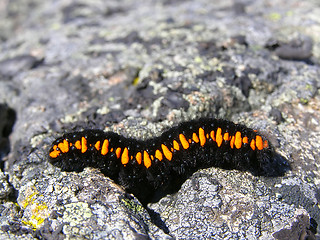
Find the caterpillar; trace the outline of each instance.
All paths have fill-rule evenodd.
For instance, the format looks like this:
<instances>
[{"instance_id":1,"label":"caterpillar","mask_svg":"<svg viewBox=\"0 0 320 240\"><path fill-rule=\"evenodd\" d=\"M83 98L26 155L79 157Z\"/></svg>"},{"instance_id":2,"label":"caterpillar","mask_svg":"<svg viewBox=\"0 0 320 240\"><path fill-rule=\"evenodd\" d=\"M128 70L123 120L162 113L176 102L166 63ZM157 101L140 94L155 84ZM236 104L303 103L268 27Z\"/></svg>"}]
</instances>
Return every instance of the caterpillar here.
<instances>
[{"instance_id":1,"label":"caterpillar","mask_svg":"<svg viewBox=\"0 0 320 240\"><path fill-rule=\"evenodd\" d=\"M81 171L86 167L98 168L104 174L133 194L142 202L148 202L158 192L173 192L194 172L198 169L212 167L219 167L225 169L237 169L243 171L250 171L253 175L276 176L282 176L284 172L274 150L269 141L255 130L246 127L226 120L210 118L201 119L184 122L164 132L159 136L144 141L131 138L127 138L112 132L105 132L101 130L86 130L68 133L57 139L53 142L49 154L50 162L64 171Z\"/></svg>"}]
</instances>

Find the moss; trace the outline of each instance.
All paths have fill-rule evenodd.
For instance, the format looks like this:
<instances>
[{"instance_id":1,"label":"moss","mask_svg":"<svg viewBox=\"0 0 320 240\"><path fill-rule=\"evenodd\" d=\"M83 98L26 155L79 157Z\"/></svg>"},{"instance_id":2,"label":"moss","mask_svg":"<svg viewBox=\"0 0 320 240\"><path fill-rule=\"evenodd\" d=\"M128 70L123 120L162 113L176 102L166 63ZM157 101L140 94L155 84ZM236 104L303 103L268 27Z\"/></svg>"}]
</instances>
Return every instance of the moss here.
<instances>
[{"instance_id":1,"label":"moss","mask_svg":"<svg viewBox=\"0 0 320 240\"><path fill-rule=\"evenodd\" d=\"M304 105L308 104L309 100L305 98L300 98L300 103L304 104Z\"/></svg>"},{"instance_id":2,"label":"moss","mask_svg":"<svg viewBox=\"0 0 320 240\"><path fill-rule=\"evenodd\" d=\"M131 211L136 212L141 212L143 211L143 207L135 202L134 200L130 200L130 199L123 198L122 200L121 198L121 203L128 209Z\"/></svg>"},{"instance_id":3,"label":"moss","mask_svg":"<svg viewBox=\"0 0 320 240\"><path fill-rule=\"evenodd\" d=\"M270 13L268 17L269 17L270 20L275 21L279 21L281 19L281 15L279 13L273 12L274 13Z\"/></svg>"}]
</instances>

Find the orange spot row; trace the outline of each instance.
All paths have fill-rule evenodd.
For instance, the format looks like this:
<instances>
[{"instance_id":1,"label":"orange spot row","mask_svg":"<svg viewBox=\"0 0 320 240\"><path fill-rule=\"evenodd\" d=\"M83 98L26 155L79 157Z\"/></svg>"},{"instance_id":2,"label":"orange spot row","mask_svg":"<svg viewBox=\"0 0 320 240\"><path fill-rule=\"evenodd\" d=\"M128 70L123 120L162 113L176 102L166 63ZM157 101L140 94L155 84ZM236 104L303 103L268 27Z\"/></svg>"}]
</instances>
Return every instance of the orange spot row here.
<instances>
[{"instance_id":1,"label":"orange spot row","mask_svg":"<svg viewBox=\"0 0 320 240\"><path fill-rule=\"evenodd\" d=\"M179 134L179 138L180 144L177 140L173 140L173 147L169 148L165 145L161 143L161 149L157 149L154 156L149 154L147 151L139 152L136 154L135 159L138 164L144 163L145 167L148 168L151 166L152 162L155 158L162 162L163 158L164 157L170 161L173 159L173 150L179 151L181 146L184 149L188 149L193 140L196 143L200 143L200 146L204 146L206 142L209 138L216 142L218 147L222 146L223 141L230 141L230 147L240 149L242 146L242 144L248 144L249 140L247 136L242 137L240 131L237 131L234 135L230 136L228 132L222 133L222 128L217 128L216 132L212 130L210 133L205 133L204 129L200 127L198 133L194 132L191 139L187 139L183 133ZM69 149L73 144L64 139L63 141L53 146L53 150L49 154L51 158L57 158L61 153L65 153L69 152ZM117 158L121 158L121 163L124 165L128 164L129 160L135 158L129 154L128 148L121 149L120 147L117 148L115 148L115 153ZM250 141L250 146L252 150L256 149L261 150L268 147L268 140L263 140L261 136L257 134L256 138ZM97 141L94 145L95 149L101 152L102 155L106 155L109 151L113 153L114 149L113 148L109 149L109 141L110 140L106 139L102 141ZM74 144L75 148L79 150L84 154L88 149L88 145L86 137L82 137L81 140L77 140ZM89 144L91 147L93 144Z\"/></svg>"},{"instance_id":2,"label":"orange spot row","mask_svg":"<svg viewBox=\"0 0 320 240\"><path fill-rule=\"evenodd\" d=\"M206 139L210 137L212 140L216 142L218 147L222 146L223 141L230 141L230 147L240 149L242 146L242 144L248 144L249 140L247 136L242 137L240 131L237 131L234 136L230 136L228 132L223 133L222 135L222 130L221 128L217 128L216 133L212 130L209 134L205 134L204 130L201 128L199 128L199 136L195 133L193 133L192 138L193 141L200 144L202 147L206 143ZM263 140L261 136L257 135L255 139L252 139L250 143L250 147L254 150L256 149L261 150L268 147L268 142L267 140ZM179 138L183 147L186 149L190 146L188 142L183 134L179 134Z\"/></svg>"}]
</instances>

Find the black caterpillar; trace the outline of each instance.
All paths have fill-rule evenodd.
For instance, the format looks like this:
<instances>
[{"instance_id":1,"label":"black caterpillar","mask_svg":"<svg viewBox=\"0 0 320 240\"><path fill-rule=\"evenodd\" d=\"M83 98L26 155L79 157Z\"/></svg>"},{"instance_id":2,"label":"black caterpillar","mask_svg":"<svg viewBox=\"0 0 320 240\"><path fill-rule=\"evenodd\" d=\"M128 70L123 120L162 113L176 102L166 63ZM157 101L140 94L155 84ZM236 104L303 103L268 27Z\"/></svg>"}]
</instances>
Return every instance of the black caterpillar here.
<instances>
[{"instance_id":1,"label":"black caterpillar","mask_svg":"<svg viewBox=\"0 0 320 240\"><path fill-rule=\"evenodd\" d=\"M74 132L66 134L54 141L49 153L51 163L65 171L81 171L86 167L98 168L104 174L109 177L139 198L143 202L148 202L156 191L165 192L176 191L187 178L199 168L218 167L226 169L236 169L250 172L255 175L274 176L282 176L285 171L277 156L268 140L256 131L241 125L226 120L206 118L182 123L164 132L161 136L143 141L124 137L112 132L105 132L101 130L85 130L81 132Z\"/></svg>"}]
</instances>

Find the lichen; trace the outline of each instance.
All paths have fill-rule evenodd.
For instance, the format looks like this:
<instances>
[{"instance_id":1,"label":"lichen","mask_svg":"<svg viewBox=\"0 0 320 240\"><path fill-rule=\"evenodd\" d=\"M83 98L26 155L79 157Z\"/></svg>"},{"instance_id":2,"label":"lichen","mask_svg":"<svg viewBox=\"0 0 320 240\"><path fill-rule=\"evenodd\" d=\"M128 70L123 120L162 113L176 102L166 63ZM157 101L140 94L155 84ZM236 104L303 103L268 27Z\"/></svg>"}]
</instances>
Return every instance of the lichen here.
<instances>
[{"instance_id":1,"label":"lichen","mask_svg":"<svg viewBox=\"0 0 320 240\"><path fill-rule=\"evenodd\" d=\"M45 219L49 217L49 213L47 204L43 201L39 199L43 198L43 196L38 192L34 186L30 187L30 191L26 191L27 194L25 198L19 206L24 210L31 213L32 214L24 214L24 218L22 219L22 223L26 225L30 226L34 229L38 229L43 223Z\"/></svg>"}]
</instances>

